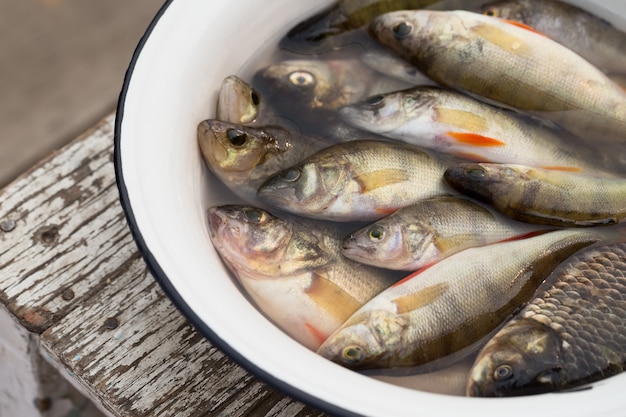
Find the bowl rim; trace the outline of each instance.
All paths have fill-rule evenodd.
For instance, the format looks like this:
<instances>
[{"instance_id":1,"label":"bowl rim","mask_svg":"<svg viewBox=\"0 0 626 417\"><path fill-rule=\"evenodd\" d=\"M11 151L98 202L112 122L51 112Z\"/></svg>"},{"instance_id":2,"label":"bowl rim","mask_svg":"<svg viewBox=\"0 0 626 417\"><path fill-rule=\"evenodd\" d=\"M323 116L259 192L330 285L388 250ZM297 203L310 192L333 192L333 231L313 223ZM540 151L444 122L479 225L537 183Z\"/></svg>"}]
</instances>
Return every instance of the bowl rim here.
<instances>
[{"instance_id":1,"label":"bowl rim","mask_svg":"<svg viewBox=\"0 0 626 417\"><path fill-rule=\"evenodd\" d=\"M347 417L363 417L362 415L328 402L295 387L285 382L258 366L241 354L220 337L197 315L180 294L167 276L150 250L140 230L131 205L129 193L125 183L122 165L121 145L122 137L122 124L124 116L125 101L136 64L143 49L154 29L174 0L166 0L149 24L136 46L125 74L123 84L117 102L114 126L114 150L113 154L114 170L121 205L132 236L151 274L175 306L193 326L201 334L215 347L228 357L253 375L269 385L296 400L333 415L339 415Z\"/></svg>"},{"instance_id":2,"label":"bowl rim","mask_svg":"<svg viewBox=\"0 0 626 417\"><path fill-rule=\"evenodd\" d=\"M246 357L221 337L204 321L179 292L173 282L167 275L150 249L147 241L139 228L139 222L132 207L130 194L124 176L122 149L122 129L125 112L125 103L136 65L145 46L159 22L175 0L165 0L140 39L133 53L124 77L123 83L117 104L114 127L114 153L113 158L116 183L119 193L121 205L132 236L152 276L177 308L202 336L229 358L253 375L273 388L295 399L329 414L346 417L362 417L369 414L362 414L328 401L312 393L305 391L273 374ZM605 406L601 411L610 411ZM621 379L626 380L625 372ZM494 407L499 404L489 404Z\"/></svg>"}]
</instances>

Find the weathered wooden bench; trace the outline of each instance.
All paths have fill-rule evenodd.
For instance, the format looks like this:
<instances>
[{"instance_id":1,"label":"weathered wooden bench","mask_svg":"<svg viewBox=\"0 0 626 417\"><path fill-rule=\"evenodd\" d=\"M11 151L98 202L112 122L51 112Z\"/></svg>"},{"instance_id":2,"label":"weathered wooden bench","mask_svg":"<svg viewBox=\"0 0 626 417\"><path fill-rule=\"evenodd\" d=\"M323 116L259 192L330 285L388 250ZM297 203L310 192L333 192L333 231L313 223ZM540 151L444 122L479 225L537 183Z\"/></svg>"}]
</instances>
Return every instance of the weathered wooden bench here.
<instances>
[{"instance_id":1,"label":"weathered wooden bench","mask_svg":"<svg viewBox=\"0 0 626 417\"><path fill-rule=\"evenodd\" d=\"M0 192L0 318L16 320L19 331L36 341L40 353L104 412L113 416L285 416L321 416L326 414L296 401L264 384L221 353L193 328L172 304L150 274L132 238L119 202L113 166L113 133L114 115L110 115L89 131L27 172Z\"/></svg>"}]
</instances>

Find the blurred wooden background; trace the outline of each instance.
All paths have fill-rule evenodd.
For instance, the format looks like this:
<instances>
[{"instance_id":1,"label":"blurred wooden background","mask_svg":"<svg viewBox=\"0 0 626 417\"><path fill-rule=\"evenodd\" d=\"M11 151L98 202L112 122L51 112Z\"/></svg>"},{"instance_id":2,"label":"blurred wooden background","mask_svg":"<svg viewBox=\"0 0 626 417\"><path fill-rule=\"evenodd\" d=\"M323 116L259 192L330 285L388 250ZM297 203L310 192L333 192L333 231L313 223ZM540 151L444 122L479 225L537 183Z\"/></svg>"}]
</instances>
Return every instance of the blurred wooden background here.
<instances>
[{"instance_id":1,"label":"blurred wooden background","mask_svg":"<svg viewBox=\"0 0 626 417\"><path fill-rule=\"evenodd\" d=\"M75 137L114 109L123 81L125 72L135 47L150 22L165 0L0 0L0 187L4 186L37 161Z\"/></svg>"}]
</instances>

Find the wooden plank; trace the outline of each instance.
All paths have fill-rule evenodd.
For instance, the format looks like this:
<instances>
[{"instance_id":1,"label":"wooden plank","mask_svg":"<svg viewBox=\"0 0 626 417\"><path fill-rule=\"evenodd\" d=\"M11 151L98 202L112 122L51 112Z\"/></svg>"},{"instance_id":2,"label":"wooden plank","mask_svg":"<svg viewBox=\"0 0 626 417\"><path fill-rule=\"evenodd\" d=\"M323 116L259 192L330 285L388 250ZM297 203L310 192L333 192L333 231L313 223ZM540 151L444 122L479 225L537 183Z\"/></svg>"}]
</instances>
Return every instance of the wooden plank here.
<instances>
[{"instance_id":1,"label":"wooden plank","mask_svg":"<svg viewBox=\"0 0 626 417\"><path fill-rule=\"evenodd\" d=\"M87 139L77 141L0 192L0 222L14 226L11 230L0 232L0 300L21 322L23 326L33 332L40 333L54 322L55 317L61 317L74 306L81 303L85 297L106 285L106 278L120 267L127 254L118 252L118 245L131 241L119 202L111 158L112 142L113 116L109 116Z\"/></svg>"},{"instance_id":2,"label":"wooden plank","mask_svg":"<svg viewBox=\"0 0 626 417\"><path fill-rule=\"evenodd\" d=\"M109 116L96 128L14 182L0 193L0 300L26 329L40 333L40 345L45 354L91 398L114 416L302 416L322 416L321 412L293 400L256 379L208 343L178 312L149 273L130 234L118 198L112 163L113 116Z\"/></svg>"}]
</instances>

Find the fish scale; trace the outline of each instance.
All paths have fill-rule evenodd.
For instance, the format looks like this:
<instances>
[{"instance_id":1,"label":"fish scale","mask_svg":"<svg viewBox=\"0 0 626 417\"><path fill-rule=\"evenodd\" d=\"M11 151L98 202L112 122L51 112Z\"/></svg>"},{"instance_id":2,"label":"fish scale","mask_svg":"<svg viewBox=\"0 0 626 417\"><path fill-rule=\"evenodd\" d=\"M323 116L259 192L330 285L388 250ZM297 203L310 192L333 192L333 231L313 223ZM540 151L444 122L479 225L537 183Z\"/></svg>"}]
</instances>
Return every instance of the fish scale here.
<instances>
[{"instance_id":1,"label":"fish scale","mask_svg":"<svg viewBox=\"0 0 626 417\"><path fill-rule=\"evenodd\" d=\"M525 369L534 368L535 380L521 381L519 368L514 376L517 380L515 389L502 383L498 386L489 376L493 370L509 362L496 356L506 356L507 352L494 353L495 348L507 346L513 338L510 329L516 326L532 327L532 322L545 326L547 332L553 332L561 343L557 348L562 358L558 365L558 376L541 387L534 386L533 392L559 390L577 386L603 378L622 371L626 361L626 242L583 250L573 257L559 273L548 279L549 285L490 340L478 357L471 374L468 390L469 395L499 396L518 395L527 387L537 383L538 377L548 371L541 367L542 358L534 357L526 363Z\"/></svg>"}]
</instances>

